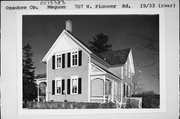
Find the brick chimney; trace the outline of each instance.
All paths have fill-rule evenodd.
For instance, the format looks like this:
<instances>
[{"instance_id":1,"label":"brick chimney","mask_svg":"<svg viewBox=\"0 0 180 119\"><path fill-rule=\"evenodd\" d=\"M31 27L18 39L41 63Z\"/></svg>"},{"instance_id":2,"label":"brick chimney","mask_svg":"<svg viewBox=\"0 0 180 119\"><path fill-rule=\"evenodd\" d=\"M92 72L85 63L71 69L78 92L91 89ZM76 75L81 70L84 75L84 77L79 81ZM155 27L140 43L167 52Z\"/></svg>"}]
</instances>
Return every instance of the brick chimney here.
<instances>
[{"instance_id":1,"label":"brick chimney","mask_svg":"<svg viewBox=\"0 0 180 119\"><path fill-rule=\"evenodd\" d=\"M72 21L70 20L66 20L65 24L65 28L67 31L72 32Z\"/></svg>"}]
</instances>

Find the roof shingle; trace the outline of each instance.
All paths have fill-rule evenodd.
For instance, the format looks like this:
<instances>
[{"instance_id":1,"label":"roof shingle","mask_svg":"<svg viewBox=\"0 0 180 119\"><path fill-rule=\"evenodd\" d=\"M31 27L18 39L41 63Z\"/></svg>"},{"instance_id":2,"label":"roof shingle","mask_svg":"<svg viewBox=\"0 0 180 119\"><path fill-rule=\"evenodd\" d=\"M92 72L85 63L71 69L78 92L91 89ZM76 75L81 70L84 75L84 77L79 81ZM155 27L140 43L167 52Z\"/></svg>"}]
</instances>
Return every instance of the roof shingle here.
<instances>
[{"instance_id":1,"label":"roof shingle","mask_svg":"<svg viewBox=\"0 0 180 119\"><path fill-rule=\"evenodd\" d=\"M130 48L125 48L127 49L122 49L111 51L100 53L99 54L100 57L107 62L112 65L120 65L125 64L126 61L129 53L130 52Z\"/></svg>"}]
</instances>

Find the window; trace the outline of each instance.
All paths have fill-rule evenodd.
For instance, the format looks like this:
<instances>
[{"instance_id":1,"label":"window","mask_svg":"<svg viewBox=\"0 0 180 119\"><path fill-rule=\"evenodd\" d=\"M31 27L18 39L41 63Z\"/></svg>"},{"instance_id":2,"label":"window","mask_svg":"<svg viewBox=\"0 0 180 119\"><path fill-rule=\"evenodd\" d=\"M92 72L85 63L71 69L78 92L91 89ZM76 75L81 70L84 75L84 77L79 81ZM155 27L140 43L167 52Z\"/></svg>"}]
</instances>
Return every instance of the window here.
<instances>
[{"instance_id":1,"label":"window","mask_svg":"<svg viewBox=\"0 0 180 119\"><path fill-rule=\"evenodd\" d=\"M60 77L59 77L55 79L56 83L55 81L55 94L57 95L62 94L62 81Z\"/></svg>"},{"instance_id":2,"label":"window","mask_svg":"<svg viewBox=\"0 0 180 119\"><path fill-rule=\"evenodd\" d=\"M131 75L131 71L129 66L128 68L128 76L130 79Z\"/></svg>"},{"instance_id":3,"label":"window","mask_svg":"<svg viewBox=\"0 0 180 119\"><path fill-rule=\"evenodd\" d=\"M123 65L121 68L121 79L123 79Z\"/></svg>"},{"instance_id":4,"label":"window","mask_svg":"<svg viewBox=\"0 0 180 119\"><path fill-rule=\"evenodd\" d=\"M72 77L71 78L71 85L72 83L71 88L71 93L74 94L78 94L78 76L74 76Z\"/></svg>"},{"instance_id":5,"label":"window","mask_svg":"<svg viewBox=\"0 0 180 119\"><path fill-rule=\"evenodd\" d=\"M71 53L72 61L71 67L72 66L73 67L74 66L78 66L78 51L75 51Z\"/></svg>"},{"instance_id":6,"label":"window","mask_svg":"<svg viewBox=\"0 0 180 119\"><path fill-rule=\"evenodd\" d=\"M128 70L128 66L126 61L125 66L125 74L127 77Z\"/></svg>"},{"instance_id":7,"label":"window","mask_svg":"<svg viewBox=\"0 0 180 119\"><path fill-rule=\"evenodd\" d=\"M56 55L56 68L61 68L62 66L62 55Z\"/></svg>"}]
</instances>

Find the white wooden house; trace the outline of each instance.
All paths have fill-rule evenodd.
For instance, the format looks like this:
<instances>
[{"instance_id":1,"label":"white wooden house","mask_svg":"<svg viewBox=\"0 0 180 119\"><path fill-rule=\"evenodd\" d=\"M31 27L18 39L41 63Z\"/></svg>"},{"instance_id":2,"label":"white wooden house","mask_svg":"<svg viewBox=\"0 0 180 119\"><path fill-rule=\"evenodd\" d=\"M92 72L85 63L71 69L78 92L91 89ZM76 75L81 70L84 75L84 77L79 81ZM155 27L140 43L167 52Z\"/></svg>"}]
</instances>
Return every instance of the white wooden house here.
<instances>
[{"instance_id":1,"label":"white wooden house","mask_svg":"<svg viewBox=\"0 0 180 119\"><path fill-rule=\"evenodd\" d=\"M135 72L132 53L132 49L123 49L101 53L99 54L94 54L84 43L75 37L72 32L72 22L67 20L66 25L66 29L64 29L42 60L46 65L46 75L47 82L46 97L46 101L64 101L65 99L69 101L82 102L97 102L104 103L110 101L120 104L122 104L125 97L131 96L132 78Z\"/></svg>"}]
</instances>

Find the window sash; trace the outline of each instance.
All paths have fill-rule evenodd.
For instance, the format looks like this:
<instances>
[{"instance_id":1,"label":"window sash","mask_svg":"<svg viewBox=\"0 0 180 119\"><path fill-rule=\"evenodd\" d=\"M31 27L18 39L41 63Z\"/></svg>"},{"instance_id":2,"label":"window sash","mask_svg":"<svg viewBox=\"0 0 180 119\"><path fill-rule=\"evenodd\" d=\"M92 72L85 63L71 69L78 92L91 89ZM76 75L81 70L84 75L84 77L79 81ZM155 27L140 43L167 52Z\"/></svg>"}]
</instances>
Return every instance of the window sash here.
<instances>
[{"instance_id":1,"label":"window sash","mask_svg":"<svg viewBox=\"0 0 180 119\"><path fill-rule=\"evenodd\" d=\"M78 51L75 51L71 52L71 61L72 59L71 63L72 68L74 66L78 66Z\"/></svg>"},{"instance_id":2,"label":"window sash","mask_svg":"<svg viewBox=\"0 0 180 119\"><path fill-rule=\"evenodd\" d=\"M55 95L61 95L62 93L62 79L60 78L56 78L55 81Z\"/></svg>"},{"instance_id":3,"label":"window sash","mask_svg":"<svg viewBox=\"0 0 180 119\"><path fill-rule=\"evenodd\" d=\"M78 76L74 76L76 77L71 77L71 94L78 94Z\"/></svg>"},{"instance_id":4,"label":"window sash","mask_svg":"<svg viewBox=\"0 0 180 119\"><path fill-rule=\"evenodd\" d=\"M62 55L60 54L61 55L56 55L56 70L58 68L62 68Z\"/></svg>"}]
</instances>

